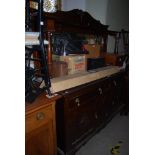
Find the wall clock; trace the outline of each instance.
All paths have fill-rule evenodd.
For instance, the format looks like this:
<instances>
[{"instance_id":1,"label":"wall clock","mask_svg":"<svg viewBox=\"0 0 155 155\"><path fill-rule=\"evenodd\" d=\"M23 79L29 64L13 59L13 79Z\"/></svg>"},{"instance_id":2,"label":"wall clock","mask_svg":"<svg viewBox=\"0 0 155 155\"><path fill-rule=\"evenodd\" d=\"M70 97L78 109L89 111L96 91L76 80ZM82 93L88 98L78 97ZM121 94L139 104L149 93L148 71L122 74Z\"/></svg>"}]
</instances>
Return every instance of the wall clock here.
<instances>
[{"instance_id":1,"label":"wall clock","mask_svg":"<svg viewBox=\"0 0 155 155\"><path fill-rule=\"evenodd\" d=\"M44 0L44 2L43 7L45 12L56 12L57 8L56 10L56 4L57 4L56 0Z\"/></svg>"}]
</instances>

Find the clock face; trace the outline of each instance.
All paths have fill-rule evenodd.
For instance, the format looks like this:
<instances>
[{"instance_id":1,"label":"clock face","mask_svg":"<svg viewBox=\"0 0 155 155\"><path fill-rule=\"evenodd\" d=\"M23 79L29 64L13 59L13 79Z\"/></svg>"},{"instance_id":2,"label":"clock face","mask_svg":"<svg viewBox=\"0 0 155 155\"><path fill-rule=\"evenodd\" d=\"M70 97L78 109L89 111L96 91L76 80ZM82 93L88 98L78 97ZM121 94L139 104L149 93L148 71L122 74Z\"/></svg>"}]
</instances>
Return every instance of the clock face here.
<instances>
[{"instance_id":1,"label":"clock face","mask_svg":"<svg viewBox=\"0 0 155 155\"><path fill-rule=\"evenodd\" d=\"M44 0L44 2L43 7L45 12L56 12L56 0Z\"/></svg>"}]
</instances>

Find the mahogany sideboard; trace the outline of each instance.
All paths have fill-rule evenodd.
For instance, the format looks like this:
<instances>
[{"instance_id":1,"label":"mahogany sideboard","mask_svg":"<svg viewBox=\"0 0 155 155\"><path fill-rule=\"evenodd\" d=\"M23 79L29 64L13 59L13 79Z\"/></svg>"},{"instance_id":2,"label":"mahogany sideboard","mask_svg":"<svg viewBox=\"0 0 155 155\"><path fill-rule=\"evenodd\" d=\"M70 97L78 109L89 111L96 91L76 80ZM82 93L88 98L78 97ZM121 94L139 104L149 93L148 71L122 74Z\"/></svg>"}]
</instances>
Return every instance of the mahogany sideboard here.
<instances>
[{"instance_id":1,"label":"mahogany sideboard","mask_svg":"<svg viewBox=\"0 0 155 155\"><path fill-rule=\"evenodd\" d=\"M67 155L72 155L93 135L107 124L108 122L123 106L122 95L123 97L123 76L124 72L120 72L107 77L103 78L72 88L65 90L60 93L63 97L57 101L56 106L56 115L57 137L57 144L60 149Z\"/></svg>"}]
</instances>

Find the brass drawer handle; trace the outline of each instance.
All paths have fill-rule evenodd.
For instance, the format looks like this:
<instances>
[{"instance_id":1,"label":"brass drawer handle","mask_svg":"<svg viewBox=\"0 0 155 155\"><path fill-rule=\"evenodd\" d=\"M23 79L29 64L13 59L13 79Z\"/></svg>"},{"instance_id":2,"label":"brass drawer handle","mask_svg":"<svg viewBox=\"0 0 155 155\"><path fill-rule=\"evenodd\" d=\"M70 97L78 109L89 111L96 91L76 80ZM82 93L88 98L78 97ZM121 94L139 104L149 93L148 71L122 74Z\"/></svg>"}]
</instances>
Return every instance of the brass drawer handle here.
<instances>
[{"instance_id":1,"label":"brass drawer handle","mask_svg":"<svg viewBox=\"0 0 155 155\"><path fill-rule=\"evenodd\" d=\"M99 90L100 95L104 93L103 92L101 88L97 89Z\"/></svg>"},{"instance_id":2,"label":"brass drawer handle","mask_svg":"<svg viewBox=\"0 0 155 155\"><path fill-rule=\"evenodd\" d=\"M40 112L39 111L36 115L36 119L39 120L43 120L45 117L44 113Z\"/></svg>"},{"instance_id":3,"label":"brass drawer handle","mask_svg":"<svg viewBox=\"0 0 155 155\"><path fill-rule=\"evenodd\" d=\"M76 98L75 101L76 102L78 107L80 106L80 102L79 98Z\"/></svg>"},{"instance_id":4,"label":"brass drawer handle","mask_svg":"<svg viewBox=\"0 0 155 155\"><path fill-rule=\"evenodd\" d=\"M94 115L95 119L98 119L98 116L96 112Z\"/></svg>"},{"instance_id":5,"label":"brass drawer handle","mask_svg":"<svg viewBox=\"0 0 155 155\"><path fill-rule=\"evenodd\" d=\"M115 86L117 85L116 81L114 80L113 82Z\"/></svg>"}]
</instances>

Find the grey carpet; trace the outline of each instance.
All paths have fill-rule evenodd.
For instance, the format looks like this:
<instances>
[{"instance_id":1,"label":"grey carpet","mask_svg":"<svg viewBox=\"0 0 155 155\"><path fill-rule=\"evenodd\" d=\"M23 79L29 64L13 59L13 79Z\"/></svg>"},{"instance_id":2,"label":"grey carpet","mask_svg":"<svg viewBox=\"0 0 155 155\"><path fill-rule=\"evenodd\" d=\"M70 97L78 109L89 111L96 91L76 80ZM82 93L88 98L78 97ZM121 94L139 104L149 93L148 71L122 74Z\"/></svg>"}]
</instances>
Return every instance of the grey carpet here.
<instances>
[{"instance_id":1,"label":"grey carpet","mask_svg":"<svg viewBox=\"0 0 155 155\"><path fill-rule=\"evenodd\" d=\"M129 116L120 116L118 113L109 123L106 127L99 132L93 137L83 146L76 152L76 155L112 155L111 151L112 149L113 155L129 155ZM121 141L122 143L119 142Z\"/></svg>"}]
</instances>

